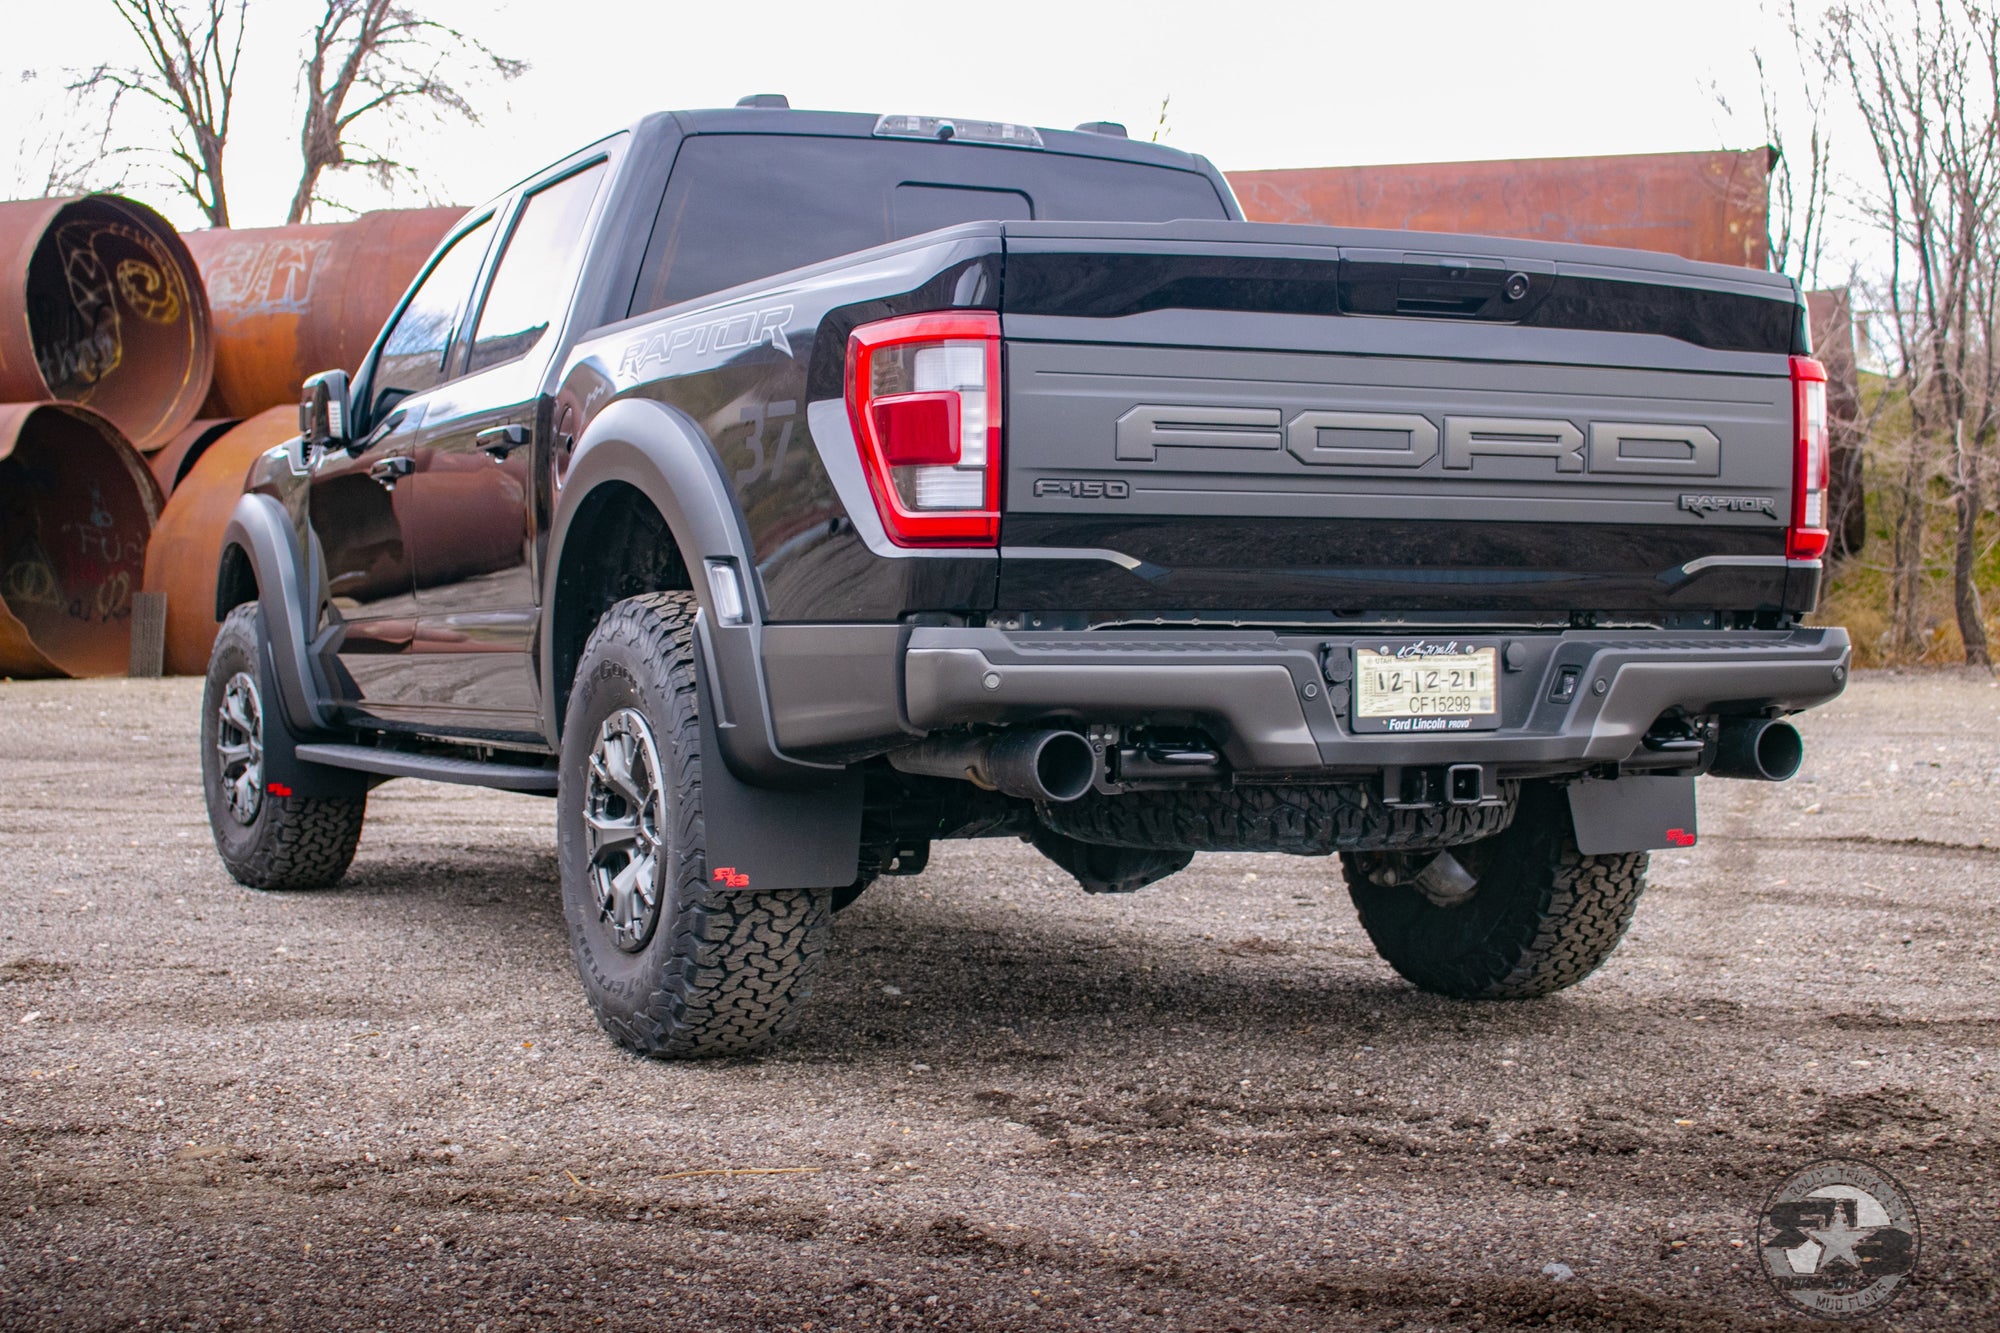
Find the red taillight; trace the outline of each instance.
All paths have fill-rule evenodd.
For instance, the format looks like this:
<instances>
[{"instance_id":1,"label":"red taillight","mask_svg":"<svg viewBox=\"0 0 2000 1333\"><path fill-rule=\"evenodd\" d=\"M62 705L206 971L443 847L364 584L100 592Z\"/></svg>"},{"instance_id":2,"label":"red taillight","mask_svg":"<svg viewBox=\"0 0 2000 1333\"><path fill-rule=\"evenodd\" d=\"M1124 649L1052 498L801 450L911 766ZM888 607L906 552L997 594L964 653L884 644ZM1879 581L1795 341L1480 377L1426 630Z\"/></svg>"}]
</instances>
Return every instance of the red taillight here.
<instances>
[{"instance_id":1,"label":"red taillight","mask_svg":"<svg viewBox=\"0 0 2000 1333\"><path fill-rule=\"evenodd\" d=\"M902 316L862 326L852 332L848 349L847 403L871 494L890 541L902 546L995 546L999 536L1001 467L1000 326L997 312L970 311Z\"/></svg>"},{"instance_id":2,"label":"red taillight","mask_svg":"<svg viewBox=\"0 0 2000 1333\"><path fill-rule=\"evenodd\" d=\"M1794 355L1791 360L1795 423L1795 447L1791 515L1787 532L1787 558L1799 560L1819 560L1830 542L1826 521L1826 495L1829 472L1829 439L1825 369L1817 360Z\"/></svg>"}]
</instances>

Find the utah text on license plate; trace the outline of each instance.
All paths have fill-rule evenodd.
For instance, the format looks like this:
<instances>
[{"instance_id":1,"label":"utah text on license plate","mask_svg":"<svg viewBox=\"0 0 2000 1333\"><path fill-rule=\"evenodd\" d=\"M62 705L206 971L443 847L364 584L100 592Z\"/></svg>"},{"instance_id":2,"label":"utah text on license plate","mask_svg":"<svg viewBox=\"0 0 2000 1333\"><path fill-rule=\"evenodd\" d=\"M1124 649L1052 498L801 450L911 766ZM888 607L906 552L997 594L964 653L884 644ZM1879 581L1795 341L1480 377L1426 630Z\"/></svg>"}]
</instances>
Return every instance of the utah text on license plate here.
<instances>
[{"instance_id":1,"label":"utah text on license plate","mask_svg":"<svg viewBox=\"0 0 2000 1333\"><path fill-rule=\"evenodd\" d=\"M1352 721L1356 732L1414 733L1490 729L1498 726L1498 649L1494 646L1453 645L1384 644L1377 648L1356 648Z\"/></svg>"}]
</instances>

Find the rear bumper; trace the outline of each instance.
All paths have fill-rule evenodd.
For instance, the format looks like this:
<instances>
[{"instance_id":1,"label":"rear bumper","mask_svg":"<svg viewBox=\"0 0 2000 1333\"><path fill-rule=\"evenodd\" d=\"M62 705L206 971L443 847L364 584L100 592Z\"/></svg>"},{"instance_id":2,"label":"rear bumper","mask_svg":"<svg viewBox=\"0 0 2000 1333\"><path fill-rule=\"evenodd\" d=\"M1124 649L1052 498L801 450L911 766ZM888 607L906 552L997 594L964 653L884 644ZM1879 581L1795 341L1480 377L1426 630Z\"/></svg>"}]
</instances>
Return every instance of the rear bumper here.
<instances>
[{"instance_id":1,"label":"rear bumper","mask_svg":"<svg viewBox=\"0 0 2000 1333\"><path fill-rule=\"evenodd\" d=\"M1492 731L1357 736L1346 724L1347 686L1322 664L1343 661L1353 645L1378 639L1231 631L1139 633L1010 632L994 629L916 628L903 649L904 713L911 730L925 732L962 725L1044 722L1185 724L1199 726L1215 740L1237 773L1368 772L1388 767L1477 762L1534 771L1629 760L1659 715L1677 706L1691 714L1793 712L1821 704L1842 692L1848 674L1849 640L1838 627L1768 632L1572 632L1507 636L1500 687L1501 727ZM1567 668L1578 672L1573 697L1555 698L1555 685Z\"/></svg>"}]
</instances>

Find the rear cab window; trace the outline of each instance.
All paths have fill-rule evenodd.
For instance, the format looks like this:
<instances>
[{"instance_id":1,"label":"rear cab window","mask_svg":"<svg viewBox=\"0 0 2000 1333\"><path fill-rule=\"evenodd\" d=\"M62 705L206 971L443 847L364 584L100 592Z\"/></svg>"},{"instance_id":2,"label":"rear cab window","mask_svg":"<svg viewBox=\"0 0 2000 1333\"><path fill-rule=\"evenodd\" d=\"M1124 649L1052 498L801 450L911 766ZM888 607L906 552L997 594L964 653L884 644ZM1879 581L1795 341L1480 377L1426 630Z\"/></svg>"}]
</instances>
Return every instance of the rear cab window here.
<instances>
[{"instance_id":1,"label":"rear cab window","mask_svg":"<svg viewBox=\"0 0 2000 1333\"><path fill-rule=\"evenodd\" d=\"M485 295L468 359L468 372L474 373L519 357L535 347L566 308L570 290L568 281L591 207L607 168L602 159L529 193Z\"/></svg>"},{"instance_id":2,"label":"rear cab window","mask_svg":"<svg viewBox=\"0 0 2000 1333\"><path fill-rule=\"evenodd\" d=\"M718 290L943 227L984 220L1128 221L1221 220L1229 216L1211 181L1196 170L1065 153L868 138L713 133L692 135L680 148L640 269L629 315L642 314Z\"/></svg>"}]
</instances>

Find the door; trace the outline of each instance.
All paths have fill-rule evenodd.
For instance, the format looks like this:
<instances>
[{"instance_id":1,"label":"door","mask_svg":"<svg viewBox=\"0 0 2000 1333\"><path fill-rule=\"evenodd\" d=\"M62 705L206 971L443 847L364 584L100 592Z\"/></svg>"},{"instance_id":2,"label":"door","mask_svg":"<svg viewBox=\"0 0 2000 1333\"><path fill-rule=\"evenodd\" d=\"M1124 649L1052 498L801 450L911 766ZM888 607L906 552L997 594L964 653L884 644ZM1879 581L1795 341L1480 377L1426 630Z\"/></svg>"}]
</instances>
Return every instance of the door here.
<instances>
[{"instance_id":1,"label":"door","mask_svg":"<svg viewBox=\"0 0 2000 1333\"><path fill-rule=\"evenodd\" d=\"M492 229L490 216L459 235L429 268L398 313L361 388L370 397L359 413L372 427L349 449L332 449L316 463L310 487L311 526L321 545L327 581L327 620L341 629L337 651L346 675L343 702L374 715L405 700L409 687L408 660L414 646L417 615L408 480L416 468L415 451L431 394L447 380L447 357L470 298Z\"/></svg>"},{"instance_id":2,"label":"door","mask_svg":"<svg viewBox=\"0 0 2000 1333\"><path fill-rule=\"evenodd\" d=\"M530 188L513 215L511 229L470 323L463 373L430 394L416 441L414 474L401 488L412 515L410 552L418 623L412 662L429 705L448 711L451 725L487 732L537 732L534 638L538 586L535 491L549 427L546 382L569 307L589 218L607 168L601 157Z\"/></svg>"}]
</instances>

